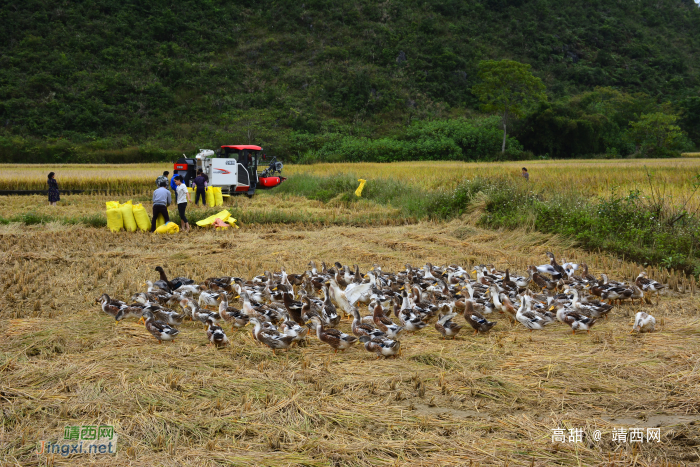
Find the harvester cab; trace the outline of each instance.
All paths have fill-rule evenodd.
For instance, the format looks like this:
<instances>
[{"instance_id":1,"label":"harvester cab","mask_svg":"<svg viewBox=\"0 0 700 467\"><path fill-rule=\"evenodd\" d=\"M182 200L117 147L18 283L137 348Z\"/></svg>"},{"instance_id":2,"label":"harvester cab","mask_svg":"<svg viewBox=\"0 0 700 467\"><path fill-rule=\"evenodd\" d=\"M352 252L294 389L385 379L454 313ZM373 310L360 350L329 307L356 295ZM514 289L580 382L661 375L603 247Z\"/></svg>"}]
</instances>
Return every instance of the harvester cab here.
<instances>
[{"instance_id":1,"label":"harvester cab","mask_svg":"<svg viewBox=\"0 0 700 467\"><path fill-rule=\"evenodd\" d=\"M237 194L245 194L251 198L257 189L271 189L282 183L286 179L280 175L284 165L275 158L267 164L266 157L261 147L253 145L224 145L216 153L212 150L203 149L193 158L183 157L176 162L174 167L175 173L182 175L187 186L191 186L199 168L209 177L209 186L221 187L223 193L232 195Z\"/></svg>"}]
</instances>

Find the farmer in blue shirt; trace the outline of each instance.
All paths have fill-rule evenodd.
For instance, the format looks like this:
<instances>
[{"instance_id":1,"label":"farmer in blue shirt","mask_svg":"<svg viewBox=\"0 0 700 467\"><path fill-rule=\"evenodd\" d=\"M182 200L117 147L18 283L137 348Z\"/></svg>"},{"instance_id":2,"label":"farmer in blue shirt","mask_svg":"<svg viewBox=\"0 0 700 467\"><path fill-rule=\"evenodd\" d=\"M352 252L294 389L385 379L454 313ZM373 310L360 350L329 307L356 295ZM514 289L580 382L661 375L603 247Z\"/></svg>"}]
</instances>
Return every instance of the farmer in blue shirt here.
<instances>
[{"instance_id":1,"label":"farmer in blue shirt","mask_svg":"<svg viewBox=\"0 0 700 467\"><path fill-rule=\"evenodd\" d=\"M177 186L175 183L175 178L178 177L178 173L177 175L176 171L170 181L170 186L173 191L177 191Z\"/></svg>"}]
</instances>

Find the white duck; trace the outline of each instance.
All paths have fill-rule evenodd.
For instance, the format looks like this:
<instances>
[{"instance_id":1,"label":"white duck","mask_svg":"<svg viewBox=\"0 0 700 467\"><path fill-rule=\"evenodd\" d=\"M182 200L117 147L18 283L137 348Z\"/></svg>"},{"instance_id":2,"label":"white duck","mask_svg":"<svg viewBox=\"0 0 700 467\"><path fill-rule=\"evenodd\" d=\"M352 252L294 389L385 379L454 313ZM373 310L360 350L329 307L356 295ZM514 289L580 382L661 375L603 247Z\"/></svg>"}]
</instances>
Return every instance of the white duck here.
<instances>
[{"instance_id":1,"label":"white duck","mask_svg":"<svg viewBox=\"0 0 700 467\"><path fill-rule=\"evenodd\" d=\"M200 307L205 308L209 307L218 308L220 303L218 301L219 293L203 292L199 295L198 303Z\"/></svg>"},{"instance_id":2,"label":"white duck","mask_svg":"<svg viewBox=\"0 0 700 467\"><path fill-rule=\"evenodd\" d=\"M656 321L654 317L647 313L641 311L636 314L632 333L636 331L642 333L654 332L655 328Z\"/></svg>"},{"instance_id":3,"label":"white duck","mask_svg":"<svg viewBox=\"0 0 700 467\"><path fill-rule=\"evenodd\" d=\"M352 314L352 307L349 301L344 292L340 288L337 282L334 278L331 278L329 282L330 287L330 291L332 299L336 302L337 306L341 309L346 317L351 316Z\"/></svg>"},{"instance_id":4,"label":"white duck","mask_svg":"<svg viewBox=\"0 0 700 467\"><path fill-rule=\"evenodd\" d=\"M522 324L531 331L534 330L541 330L545 328L546 323L544 318L530 309L530 304L531 298L528 296L524 296L521 305L516 314L516 320Z\"/></svg>"}]
</instances>

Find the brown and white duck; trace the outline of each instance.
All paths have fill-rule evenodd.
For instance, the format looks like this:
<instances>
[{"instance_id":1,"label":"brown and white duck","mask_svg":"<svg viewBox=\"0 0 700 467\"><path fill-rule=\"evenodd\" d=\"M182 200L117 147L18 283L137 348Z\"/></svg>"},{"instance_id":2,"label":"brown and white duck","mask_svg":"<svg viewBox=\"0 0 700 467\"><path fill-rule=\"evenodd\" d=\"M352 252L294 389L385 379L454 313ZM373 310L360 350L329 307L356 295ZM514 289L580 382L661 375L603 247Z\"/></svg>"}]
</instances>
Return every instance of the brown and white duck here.
<instances>
[{"instance_id":1,"label":"brown and white duck","mask_svg":"<svg viewBox=\"0 0 700 467\"><path fill-rule=\"evenodd\" d=\"M229 341L226 335L221 327L215 324L215 322L211 318L207 320L207 336L211 345L218 348L224 347L229 345Z\"/></svg>"},{"instance_id":2,"label":"brown and white duck","mask_svg":"<svg viewBox=\"0 0 700 467\"><path fill-rule=\"evenodd\" d=\"M352 331L355 336L360 337L364 336L375 337L380 337L385 336L385 333L371 325L366 323L363 323L359 313L359 310L355 307L353 310L354 319L351 326Z\"/></svg>"},{"instance_id":3,"label":"brown and white duck","mask_svg":"<svg viewBox=\"0 0 700 467\"><path fill-rule=\"evenodd\" d=\"M490 322L484 318L482 314L476 311L475 312L474 304L472 300L468 299L464 301L465 307L463 314L464 318L470 325L474 330L475 335L479 332L487 332L498 323L496 321Z\"/></svg>"},{"instance_id":4,"label":"brown and white duck","mask_svg":"<svg viewBox=\"0 0 700 467\"><path fill-rule=\"evenodd\" d=\"M363 336L359 338L367 351L375 353L377 357L384 356L385 358L392 357L396 358L396 356L400 354L401 344L399 341L380 336L375 337L367 336Z\"/></svg>"},{"instance_id":5,"label":"brown and white duck","mask_svg":"<svg viewBox=\"0 0 700 467\"><path fill-rule=\"evenodd\" d=\"M191 279L183 277L178 277L173 279L172 281L168 280L163 268L160 266L156 266L155 270L160 273L160 280L156 284L162 283L166 285L168 291L175 291L183 285L193 285L195 282Z\"/></svg>"},{"instance_id":6,"label":"brown and white duck","mask_svg":"<svg viewBox=\"0 0 700 467\"><path fill-rule=\"evenodd\" d=\"M229 305L227 293L223 292L219 297L220 302L219 305L219 314L224 320L232 325L232 329L245 327L249 321L249 316L245 314L240 310Z\"/></svg>"},{"instance_id":7,"label":"brown and white duck","mask_svg":"<svg viewBox=\"0 0 700 467\"><path fill-rule=\"evenodd\" d=\"M172 327L166 323L155 319L154 314L150 311L146 311L142 314L145 319L145 328L150 333L158 340L159 344L163 341L172 341L179 334L179 330Z\"/></svg>"},{"instance_id":8,"label":"brown and white duck","mask_svg":"<svg viewBox=\"0 0 700 467\"><path fill-rule=\"evenodd\" d=\"M396 339L403 330L405 328L394 323L385 314L380 303L373 302L374 305L370 304L370 308L373 308L373 320L378 329L386 334L389 339Z\"/></svg>"},{"instance_id":9,"label":"brown and white duck","mask_svg":"<svg viewBox=\"0 0 700 467\"><path fill-rule=\"evenodd\" d=\"M335 354L339 350L343 351L355 344L358 340L358 338L344 333L337 329L331 328L324 328L323 324L318 316L314 316L310 321L315 322L317 336L319 340L329 345L333 348Z\"/></svg>"},{"instance_id":10,"label":"brown and white duck","mask_svg":"<svg viewBox=\"0 0 700 467\"><path fill-rule=\"evenodd\" d=\"M641 272L636 279L635 283L641 290L645 292L656 293L657 299L660 291L666 288L666 286L654 280L649 279L646 272Z\"/></svg>"},{"instance_id":11,"label":"brown and white duck","mask_svg":"<svg viewBox=\"0 0 700 467\"><path fill-rule=\"evenodd\" d=\"M290 347L295 338L295 336L283 334L271 329L263 329L263 323L256 317L254 316L250 318L250 322L254 325L253 334L254 337L257 341L262 343L272 349L274 354L276 354L276 350L287 349Z\"/></svg>"},{"instance_id":12,"label":"brown and white duck","mask_svg":"<svg viewBox=\"0 0 700 467\"><path fill-rule=\"evenodd\" d=\"M440 316L435 324L435 328L444 338L451 337L453 340L462 328L462 326L452 321L452 317L453 319L458 313L448 313Z\"/></svg>"}]
</instances>

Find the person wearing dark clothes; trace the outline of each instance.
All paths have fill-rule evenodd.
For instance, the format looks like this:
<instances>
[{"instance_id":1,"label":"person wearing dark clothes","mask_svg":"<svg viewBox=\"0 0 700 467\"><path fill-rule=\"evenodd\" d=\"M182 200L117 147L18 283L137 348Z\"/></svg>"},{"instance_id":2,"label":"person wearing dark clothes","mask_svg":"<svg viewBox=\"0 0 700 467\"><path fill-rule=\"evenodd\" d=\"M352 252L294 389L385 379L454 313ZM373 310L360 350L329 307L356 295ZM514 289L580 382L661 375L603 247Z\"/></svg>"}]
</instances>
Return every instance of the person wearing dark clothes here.
<instances>
[{"instance_id":1,"label":"person wearing dark clothes","mask_svg":"<svg viewBox=\"0 0 700 467\"><path fill-rule=\"evenodd\" d=\"M195 204L197 207L201 195L201 197L203 206L206 206L206 200L205 191L208 179L204 177L207 177L203 173L201 169L197 172L197 176L194 180L195 188Z\"/></svg>"},{"instance_id":2,"label":"person wearing dark clothes","mask_svg":"<svg viewBox=\"0 0 700 467\"><path fill-rule=\"evenodd\" d=\"M522 177L527 181L529 181L529 173L527 169L528 168L523 167L522 170Z\"/></svg>"},{"instance_id":3,"label":"person wearing dark clothes","mask_svg":"<svg viewBox=\"0 0 700 467\"><path fill-rule=\"evenodd\" d=\"M167 206L171 204L171 194L167 188L167 181L162 181L160 187L155 190L153 194L153 212L151 232L156 231L156 223L158 215L162 215L166 224L170 221Z\"/></svg>"},{"instance_id":4,"label":"person wearing dark clothes","mask_svg":"<svg viewBox=\"0 0 700 467\"><path fill-rule=\"evenodd\" d=\"M60 195L57 183L55 179L55 173L51 171L48 175L48 179L47 182L49 187L48 192L48 198L50 205L55 206L58 201L60 201Z\"/></svg>"}]
</instances>

